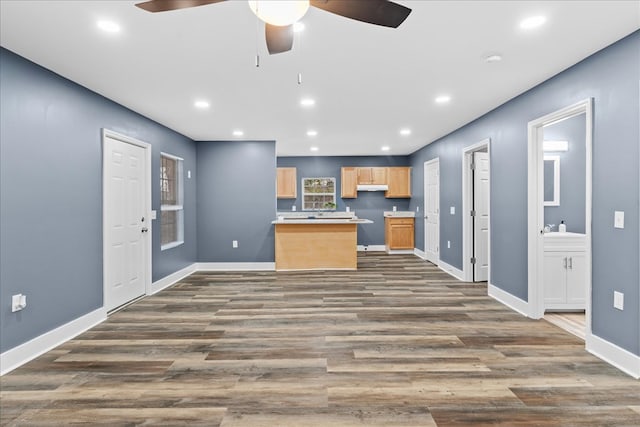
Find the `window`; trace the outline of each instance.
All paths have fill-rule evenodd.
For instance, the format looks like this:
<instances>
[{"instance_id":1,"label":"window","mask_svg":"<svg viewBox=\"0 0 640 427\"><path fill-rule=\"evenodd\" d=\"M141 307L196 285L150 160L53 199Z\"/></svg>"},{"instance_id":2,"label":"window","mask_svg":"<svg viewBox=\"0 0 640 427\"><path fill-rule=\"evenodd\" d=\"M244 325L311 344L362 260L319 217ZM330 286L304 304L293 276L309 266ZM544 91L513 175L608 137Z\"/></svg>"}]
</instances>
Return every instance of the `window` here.
<instances>
[{"instance_id":1,"label":"window","mask_svg":"<svg viewBox=\"0 0 640 427\"><path fill-rule=\"evenodd\" d=\"M161 153L160 182L161 212L161 249L164 250L180 245L184 242L183 237L183 188L182 165L183 159L163 153Z\"/></svg>"},{"instance_id":2,"label":"window","mask_svg":"<svg viewBox=\"0 0 640 427\"><path fill-rule=\"evenodd\" d=\"M335 195L335 178L302 178L303 198L302 210L336 210Z\"/></svg>"}]
</instances>

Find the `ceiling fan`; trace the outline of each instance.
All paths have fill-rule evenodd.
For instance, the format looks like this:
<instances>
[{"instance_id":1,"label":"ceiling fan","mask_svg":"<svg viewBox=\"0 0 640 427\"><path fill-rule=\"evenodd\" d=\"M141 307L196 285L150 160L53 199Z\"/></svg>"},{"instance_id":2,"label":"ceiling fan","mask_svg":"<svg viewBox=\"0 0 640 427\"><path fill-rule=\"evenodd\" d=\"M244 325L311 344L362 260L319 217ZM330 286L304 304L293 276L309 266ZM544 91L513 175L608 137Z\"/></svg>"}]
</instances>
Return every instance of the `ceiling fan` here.
<instances>
[{"instance_id":1,"label":"ceiling fan","mask_svg":"<svg viewBox=\"0 0 640 427\"><path fill-rule=\"evenodd\" d=\"M267 47L270 54L282 53L291 50L293 43L293 24L303 17L310 5L315 7L348 18L375 25L396 28L410 15L411 9L388 0L309 0L299 1L285 0L281 1L271 0L253 1L249 0L250 9L265 23L265 32ZM137 7L150 12L162 12L223 2L224 0L151 0L136 4Z\"/></svg>"}]
</instances>

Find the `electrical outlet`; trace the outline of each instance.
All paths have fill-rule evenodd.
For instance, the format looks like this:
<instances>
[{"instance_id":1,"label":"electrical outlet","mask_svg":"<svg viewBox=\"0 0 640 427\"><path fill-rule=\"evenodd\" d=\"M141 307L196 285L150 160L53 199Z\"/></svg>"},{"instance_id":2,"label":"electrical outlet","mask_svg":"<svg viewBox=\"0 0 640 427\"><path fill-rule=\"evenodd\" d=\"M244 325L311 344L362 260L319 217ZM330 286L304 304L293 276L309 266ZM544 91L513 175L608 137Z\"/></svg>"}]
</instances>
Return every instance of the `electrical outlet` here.
<instances>
[{"instance_id":1,"label":"electrical outlet","mask_svg":"<svg viewBox=\"0 0 640 427\"><path fill-rule=\"evenodd\" d=\"M455 208L456 207L452 206L450 208L450 213L451 215L455 215Z\"/></svg>"},{"instance_id":2,"label":"electrical outlet","mask_svg":"<svg viewBox=\"0 0 640 427\"><path fill-rule=\"evenodd\" d=\"M614 211L614 228L617 228L624 229L624 211Z\"/></svg>"},{"instance_id":3,"label":"electrical outlet","mask_svg":"<svg viewBox=\"0 0 640 427\"><path fill-rule=\"evenodd\" d=\"M23 310L26 306L26 295L21 294L17 294L12 296L12 312L15 312Z\"/></svg>"},{"instance_id":4,"label":"electrical outlet","mask_svg":"<svg viewBox=\"0 0 640 427\"><path fill-rule=\"evenodd\" d=\"M450 248L451 246L450 241L447 241L447 248Z\"/></svg>"},{"instance_id":5,"label":"electrical outlet","mask_svg":"<svg viewBox=\"0 0 640 427\"><path fill-rule=\"evenodd\" d=\"M296 205L293 205L292 207L292 211L295 212L296 210Z\"/></svg>"},{"instance_id":6,"label":"electrical outlet","mask_svg":"<svg viewBox=\"0 0 640 427\"><path fill-rule=\"evenodd\" d=\"M238 242L237 240L233 240L232 243L232 247L234 248L238 248Z\"/></svg>"},{"instance_id":7,"label":"electrical outlet","mask_svg":"<svg viewBox=\"0 0 640 427\"><path fill-rule=\"evenodd\" d=\"M393 212L396 212L397 211L397 207L395 206L393 206L392 209Z\"/></svg>"},{"instance_id":8,"label":"electrical outlet","mask_svg":"<svg viewBox=\"0 0 640 427\"><path fill-rule=\"evenodd\" d=\"M416 212L419 212L420 208L418 205L416 208Z\"/></svg>"},{"instance_id":9,"label":"electrical outlet","mask_svg":"<svg viewBox=\"0 0 640 427\"><path fill-rule=\"evenodd\" d=\"M624 310L624 294L620 292L616 291L614 291L614 308L621 310Z\"/></svg>"},{"instance_id":10,"label":"electrical outlet","mask_svg":"<svg viewBox=\"0 0 640 427\"><path fill-rule=\"evenodd\" d=\"M190 179L191 179L191 172L189 169L187 172L187 178Z\"/></svg>"}]
</instances>

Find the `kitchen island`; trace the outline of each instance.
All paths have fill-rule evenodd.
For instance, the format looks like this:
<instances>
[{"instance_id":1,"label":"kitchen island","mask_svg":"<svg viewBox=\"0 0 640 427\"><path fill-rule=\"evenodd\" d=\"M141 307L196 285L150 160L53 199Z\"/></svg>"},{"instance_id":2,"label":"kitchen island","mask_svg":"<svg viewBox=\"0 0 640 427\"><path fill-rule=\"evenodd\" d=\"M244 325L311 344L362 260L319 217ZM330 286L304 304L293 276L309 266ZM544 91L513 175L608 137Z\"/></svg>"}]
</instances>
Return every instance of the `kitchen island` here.
<instances>
[{"instance_id":1,"label":"kitchen island","mask_svg":"<svg viewBox=\"0 0 640 427\"><path fill-rule=\"evenodd\" d=\"M366 219L359 219L352 215L332 215L279 215L277 220L272 222L275 226L275 262L277 271L296 270L357 269L357 224L368 224L374 222Z\"/></svg>"}]
</instances>

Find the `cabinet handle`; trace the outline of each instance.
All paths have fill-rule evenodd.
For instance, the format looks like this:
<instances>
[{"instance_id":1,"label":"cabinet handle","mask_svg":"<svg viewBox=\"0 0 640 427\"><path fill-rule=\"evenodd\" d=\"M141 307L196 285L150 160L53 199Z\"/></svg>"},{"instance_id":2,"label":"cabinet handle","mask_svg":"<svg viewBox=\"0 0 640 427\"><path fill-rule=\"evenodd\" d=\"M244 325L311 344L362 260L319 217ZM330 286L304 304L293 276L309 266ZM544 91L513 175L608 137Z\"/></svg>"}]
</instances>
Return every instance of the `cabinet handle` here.
<instances>
[{"instance_id":1,"label":"cabinet handle","mask_svg":"<svg viewBox=\"0 0 640 427\"><path fill-rule=\"evenodd\" d=\"M563 266L566 270L567 268L567 257L564 257L563 262Z\"/></svg>"},{"instance_id":2,"label":"cabinet handle","mask_svg":"<svg viewBox=\"0 0 640 427\"><path fill-rule=\"evenodd\" d=\"M570 257L569 260L569 269L572 269L572 257Z\"/></svg>"}]
</instances>

